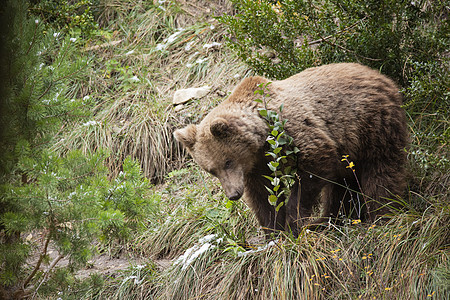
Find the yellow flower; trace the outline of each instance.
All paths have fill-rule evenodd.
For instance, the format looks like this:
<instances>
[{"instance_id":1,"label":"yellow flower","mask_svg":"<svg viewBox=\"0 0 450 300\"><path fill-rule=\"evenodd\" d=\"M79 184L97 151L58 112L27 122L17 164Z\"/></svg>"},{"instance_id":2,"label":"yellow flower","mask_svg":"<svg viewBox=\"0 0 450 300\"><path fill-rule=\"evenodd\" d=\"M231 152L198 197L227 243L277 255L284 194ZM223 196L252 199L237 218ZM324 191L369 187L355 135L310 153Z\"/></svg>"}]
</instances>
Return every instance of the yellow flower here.
<instances>
[{"instance_id":1,"label":"yellow flower","mask_svg":"<svg viewBox=\"0 0 450 300\"><path fill-rule=\"evenodd\" d=\"M348 168L353 169L354 165L353 161L352 163L351 161L348 166L345 168Z\"/></svg>"},{"instance_id":2,"label":"yellow flower","mask_svg":"<svg viewBox=\"0 0 450 300\"><path fill-rule=\"evenodd\" d=\"M356 220L352 220L352 225L355 225L361 223L361 220L359 219L354 219Z\"/></svg>"},{"instance_id":3,"label":"yellow flower","mask_svg":"<svg viewBox=\"0 0 450 300\"><path fill-rule=\"evenodd\" d=\"M323 257L321 258L317 258L316 261L319 261L324 260L327 258Z\"/></svg>"}]
</instances>

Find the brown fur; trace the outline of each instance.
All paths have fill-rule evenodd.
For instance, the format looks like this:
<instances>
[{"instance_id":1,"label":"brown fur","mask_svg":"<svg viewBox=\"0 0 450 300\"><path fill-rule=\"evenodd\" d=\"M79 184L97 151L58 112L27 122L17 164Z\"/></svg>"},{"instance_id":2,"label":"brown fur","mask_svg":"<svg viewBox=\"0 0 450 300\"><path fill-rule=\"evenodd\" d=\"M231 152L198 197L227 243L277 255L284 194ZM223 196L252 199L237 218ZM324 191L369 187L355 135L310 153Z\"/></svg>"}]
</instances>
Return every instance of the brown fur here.
<instances>
[{"instance_id":1,"label":"brown fur","mask_svg":"<svg viewBox=\"0 0 450 300\"><path fill-rule=\"evenodd\" d=\"M386 213L389 200L403 193L405 186L404 173L405 153L404 148L407 144L407 135L405 114L401 107L402 99L397 87L391 80L375 71L359 64L343 63L311 68L282 81L274 81L268 87L270 95L268 105L270 109L276 110L283 104L282 118L287 119L286 130L300 150L298 157L298 179L293 188L288 202L275 217L275 209L268 203L267 180L261 175L270 174L265 154L268 129L266 122L259 115L257 109L261 104L254 101L258 84L269 82L261 77L246 78L236 87L230 97L209 113L199 125L190 125L175 132L176 139L182 143L201 167L219 178L228 198L235 200L244 196L262 226L268 229L284 230L290 228L295 234L300 225L323 221L330 216L336 216L340 208L347 207L348 189L361 190L364 195L365 214L372 222L378 216ZM349 160L354 162L359 184L352 173L341 160L342 155L349 155ZM322 205L321 219L311 220L312 210L317 203Z\"/></svg>"}]
</instances>

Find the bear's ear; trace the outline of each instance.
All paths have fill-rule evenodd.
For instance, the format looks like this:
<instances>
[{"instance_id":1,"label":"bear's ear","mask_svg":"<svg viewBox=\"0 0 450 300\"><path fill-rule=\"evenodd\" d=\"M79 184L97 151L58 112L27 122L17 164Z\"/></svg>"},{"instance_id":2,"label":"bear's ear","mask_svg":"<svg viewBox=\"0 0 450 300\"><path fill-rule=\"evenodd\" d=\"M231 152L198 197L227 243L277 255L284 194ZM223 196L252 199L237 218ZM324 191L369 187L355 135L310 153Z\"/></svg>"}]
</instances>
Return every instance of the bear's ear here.
<instances>
[{"instance_id":1,"label":"bear's ear","mask_svg":"<svg viewBox=\"0 0 450 300\"><path fill-rule=\"evenodd\" d=\"M219 117L212 121L210 126L210 130L213 136L219 139L225 138L231 135L232 129L230 124L226 119Z\"/></svg>"},{"instance_id":2,"label":"bear's ear","mask_svg":"<svg viewBox=\"0 0 450 300\"><path fill-rule=\"evenodd\" d=\"M174 132L174 135L175 139L188 149L192 149L196 141L196 132L197 130L196 125L191 124L191 125L186 126L185 128L179 129Z\"/></svg>"}]
</instances>

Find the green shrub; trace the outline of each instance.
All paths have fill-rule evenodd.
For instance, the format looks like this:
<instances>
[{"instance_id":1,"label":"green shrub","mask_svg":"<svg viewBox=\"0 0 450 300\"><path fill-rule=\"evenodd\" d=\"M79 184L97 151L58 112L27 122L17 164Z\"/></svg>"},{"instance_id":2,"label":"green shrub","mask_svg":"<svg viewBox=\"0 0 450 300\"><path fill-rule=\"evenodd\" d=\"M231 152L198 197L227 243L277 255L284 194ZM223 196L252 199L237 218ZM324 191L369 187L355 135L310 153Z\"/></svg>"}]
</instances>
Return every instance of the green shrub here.
<instances>
[{"instance_id":1,"label":"green shrub","mask_svg":"<svg viewBox=\"0 0 450 300\"><path fill-rule=\"evenodd\" d=\"M432 4L424 1L356 1L352 0L336 1L331 0L321 1L309 0L305 1L289 0L281 1L274 4L269 1L233 0L238 12L235 16L224 16L218 19L227 26L233 38L229 40L231 46L241 58L259 73L272 78L281 79L299 72L307 67L334 62L357 61L380 70L401 83L406 83L414 69L410 67L416 62L427 62L439 59L448 48L448 23L444 15L446 9L444 1L436 1Z\"/></svg>"},{"instance_id":2,"label":"green shrub","mask_svg":"<svg viewBox=\"0 0 450 300\"><path fill-rule=\"evenodd\" d=\"M44 1L39 1L29 9L33 14L40 17L44 22L49 23L57 30L61 30L66 33L70 33L77 36L90 37L98 28L98 24L96 23L92 9L93 5L93 1L89 0L68 1L60 0L42 0Z\"/></svg>"}]
</instances>

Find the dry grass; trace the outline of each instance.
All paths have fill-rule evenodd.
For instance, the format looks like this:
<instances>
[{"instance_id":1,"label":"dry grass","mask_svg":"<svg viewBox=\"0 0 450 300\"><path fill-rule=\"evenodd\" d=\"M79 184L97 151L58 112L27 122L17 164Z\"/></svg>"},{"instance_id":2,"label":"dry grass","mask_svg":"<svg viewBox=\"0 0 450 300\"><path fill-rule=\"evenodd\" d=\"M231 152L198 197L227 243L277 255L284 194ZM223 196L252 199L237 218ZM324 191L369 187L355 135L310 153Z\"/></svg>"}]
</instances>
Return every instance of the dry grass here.
<instances>
[{"instance_id":1,"label":"dry grass","mask_svg":"<svg viewBox=\"0 0 450 300\"><path fill-rule=\"evenodd\" d=\"M449 275L448 238L449 240L448 214L432 214L424 216L398 216L385 226L355 226L336 228L319 232L303 232L297 240L282 236L273 246L263 250L238 256L224 251L226 245L215 247L200 256L185 269L178 263L160 275L157 282L147 282L148 288L157 299L447 299L450 295L448 284Z\"/></svg>"}]
</instances>

